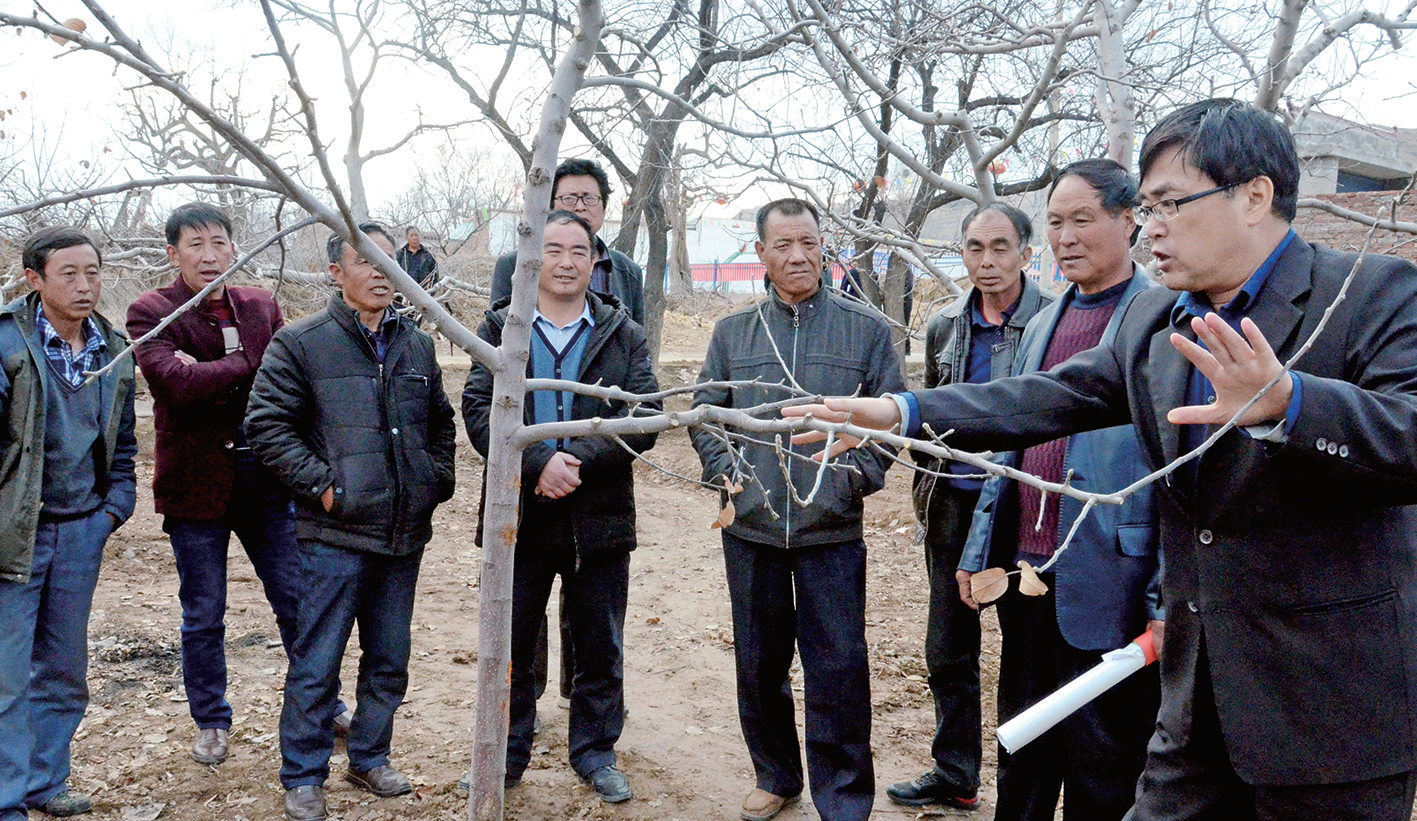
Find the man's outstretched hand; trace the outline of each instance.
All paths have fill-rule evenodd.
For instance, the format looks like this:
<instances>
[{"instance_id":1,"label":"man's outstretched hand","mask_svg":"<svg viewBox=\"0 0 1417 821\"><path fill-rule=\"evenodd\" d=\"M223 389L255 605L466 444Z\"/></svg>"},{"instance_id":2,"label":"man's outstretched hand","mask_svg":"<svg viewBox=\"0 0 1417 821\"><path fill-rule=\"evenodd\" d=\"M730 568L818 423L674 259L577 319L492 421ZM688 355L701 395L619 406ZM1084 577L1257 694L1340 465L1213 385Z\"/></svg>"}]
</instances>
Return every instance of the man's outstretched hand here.
<instances>
[{"instance_id":1,"label":"man's outstretched hand","mask_svg":"<svg viewBox=\"0 0 1417 821\"><path fill-rule=\"evenodd\" d=\"M1171 343L1214 385L1216 400L1213 404L1178 407L1168 412L1167 419L1174 424L1224 424L1247 402L1283 370L1283 366L1254 322L1248 318L1241 319L1243 337L1215 313L1208 313L1205 318L1192 318L1192 327L1204 348L1179 334L1171 334ZM1284 418L1294 387L1290 379L1284 377L1237 421L1242 427Z\"/></svg>"},{"instance_id":2,"label":"man's outstretched hand","mask_svg":"<svg viewBox=\"0 0 1417 821\"><path fill-rule=\"evenodd\" d=\"M899 410L895 400L888 398L826 398L823 404L800 405L784 408L780 413L787 418L801 418L810 414L813 418L832 423L850 423L861 427L879 430L891 430L901 424ZM834 457L860 443L860 438L839 434L831 449L815 455L817 461ZM825 440L827 433L820 431L810 431L795 435L790 439L794 445Z\"/></svg>"}]
</instances>

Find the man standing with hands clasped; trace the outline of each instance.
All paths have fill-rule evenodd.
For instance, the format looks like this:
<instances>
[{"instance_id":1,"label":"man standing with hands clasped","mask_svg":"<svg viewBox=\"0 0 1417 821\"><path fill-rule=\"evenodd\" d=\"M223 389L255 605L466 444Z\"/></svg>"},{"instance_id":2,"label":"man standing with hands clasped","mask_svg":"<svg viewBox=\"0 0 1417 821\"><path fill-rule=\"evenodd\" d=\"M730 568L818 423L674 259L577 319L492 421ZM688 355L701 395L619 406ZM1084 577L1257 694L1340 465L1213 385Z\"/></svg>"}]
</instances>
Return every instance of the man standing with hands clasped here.
<instances>
[{"instance_id":1,"label":"man standing with hands clasped","mask_svg":"<svg viewBox=\"0 0 1417 821\"><path fill-rule=\"evenodd\" d=\"M618 770L615 748L624 724L623 633L628 591L630 554L636 547L632 455L618 442L603 435L541 441L522 451L521 509L514 563L511 663L510 722L506 762L506 786L516 786L529 763L536 712L534 656L553 579L559 574L576 667L570 700L568 751L573 770L608 804L631 799L629 780ZM588 291L596 238L590 224L573 213L557 209L547 217L527 376L617 387L638 395L658 391L643 331L614 299ZM631 411L626 403L558 390L529 393L523 410L526 425L625 416ZM463 411L472 445L488 457L494 375L474 360L463 397ZM511 300L495 303L478 335L495 346L501 345ZM625 435L624 444L637 453L653 447L656 434ZM658 410L658 402L646 402L644 409Z\"/></svg>"},{"instance_id":2,"label":"man standing with hands clasped","mask_svg":"<svg viewBox=\"0 0 1417 821\"><path fill-rule=\"evenodd\" d=\"M1397 258L1340 253L1306 243L1292 232L1300 168L1292 137L1274 114L1235 100L1216 99L1185 106L1161 120L1142 143L1139 219L1149 237L1163 285L1135 297L1112 344L1082 352L1055 369L980 386L958 386L876 399L839 399L786 412L915 435L923 422L956 432L959 448L1022 448L1076 432L1133 422L1150 468L1168 465L1238 414L1238 427L1156 484L1165 564L1162 593L1167 607L1161 705L1130 819L1365 819L1398 821L1411 813L1417 763L1417 568L1413 560L1417 508L1417 269ZM1284 364L1309 340L1351 273L1351 284L1311 346L1286 373ZM1243 414L1240 408L1274 382Z\"/></svg>"}]
</instances>

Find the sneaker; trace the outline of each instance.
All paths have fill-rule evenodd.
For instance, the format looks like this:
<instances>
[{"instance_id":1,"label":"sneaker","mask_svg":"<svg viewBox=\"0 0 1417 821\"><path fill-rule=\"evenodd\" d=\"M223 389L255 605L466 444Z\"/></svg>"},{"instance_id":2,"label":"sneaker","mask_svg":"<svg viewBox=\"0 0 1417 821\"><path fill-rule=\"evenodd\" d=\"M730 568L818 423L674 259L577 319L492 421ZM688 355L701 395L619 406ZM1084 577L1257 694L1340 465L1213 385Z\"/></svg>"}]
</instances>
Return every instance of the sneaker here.
<instances>
[{"instance_id":1,"label":"sneaker","mask_svg":"<svg viewBox=\"0 0 1417 821\"><path fill-rule=\"evenodd\" d=\"M938 773L932 770L922 774L917 780L894 783L887 788L886 792L889 799L899 805L915 807L930 805L938 805L971 811L979 807L980 801L975 791L965 792L948 781Z\"/></svg>"},{"instance_id":2,"label":"sneaker","mask_svg":"<svg viewBox=\"0 0 1417 821\"><path fill-rule=\"evenodd\" d=\"M391 766L386 764L364 771L358 770L352 766L347 769L344 775L345 780L380 797L390 797L410 793L414 789L408 779Z\"/></svg>"},{"instance_id":3,"label":"sneaker","mask_svg":"<svg viewBox=\"0 0 1417 821\"><path fill-rule=\"evenodd\" d=\"M57 817L66 817L92 812L92 802L88 795L66 788L35 809L52 816Z\"/></svg>"},{"instance_id":4,"label":"sneaker","mask_svg":"<svg viewBox=\"0 0 1417 821\"><path fill-rule=\"evenodd\" d=\"M608 765L596 769L588 775L581 777L583 781L594 789L602 801L606 803L618 803L626 801L632 798L632 792L627 779L614 765Z\"/></svg>"}]
</instances>

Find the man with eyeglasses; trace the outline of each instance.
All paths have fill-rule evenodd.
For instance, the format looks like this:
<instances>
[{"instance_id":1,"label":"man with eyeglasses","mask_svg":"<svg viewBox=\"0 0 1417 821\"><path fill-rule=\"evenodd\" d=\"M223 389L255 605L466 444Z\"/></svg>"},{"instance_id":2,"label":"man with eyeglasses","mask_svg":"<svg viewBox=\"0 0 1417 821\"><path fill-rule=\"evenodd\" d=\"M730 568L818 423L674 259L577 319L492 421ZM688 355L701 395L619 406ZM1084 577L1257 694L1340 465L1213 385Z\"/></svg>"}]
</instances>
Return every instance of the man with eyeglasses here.
<instances>
[{"instance_id":1,"label":"man with eyeglasses","mask_svg":"<svg viewBox=\"0 0 1417 821\"><path fill-rule=\"evenodd\" d=\"M623 629L628 594L630 554L636 548L632 450L640 453L654 446L656 434L624 435L624 445L605 436L541 440L522 451L521 514L514 559L509 736L506 757L506 787L516 786L530 762L536 711L535 655L553 580L561 576L562 604L577 665L570 701L568 752L574 771L608 804L631 799L630 783L617 767L615 747L624 724ZM570 211L552 211L546 223L527 376L619 387L631 393L646 394L658 391L644 331L619 309L587 289L594 257L594 231L588 222ZM539 391L527 394L524 423L535 424L624 416L632 412L627 403L565 392ZM484 458L488 455L494 374L474 361L463 394L463 413L471 443ZM509 309L504 305L489 313L478 334L493 345L500 345ZM645 410L658 410L658 403L642 403ZM478 544L483 542L479 515Z\"/></svg>"},{"instance_id":2,"label":"man with eyeglasses","mask_svg":"<svg viewBox=\"0 0 1417 821\"><path fill-rule=\"evenodd\" d=\"M643 273L639 265L623 253L608 248L599 235L605 219L607 204L612 191L607 174L599 163L586 159L569 159L560 163L554 172L552 208L570 211L588 222L596 234L594 244L595 257L589 289L599 294L613 296L638 324L644 324ZM516 267L516 253L510 253L498 258L494 268L489 302L494 311L500 301L511 296L513 274Z\"/></svg>"},{"instance_id":3,"label":"man with eyeglasses","mask_svg":"<svg viewBox=\"0 0 1417 821\"><path fill-rule=\"evenodd\" d=\"M129 344L123 334L95 310L102 292L101 255L92 237L72 226L54 226L36 231L25 243L21 259L31 292L0 309L0 500L0 724L0 820L23 821L30 807L52 816L71 816L92 811L90 797L68 787L71 743L87 706L87 625L106 540L135 510L135 469L134 365L129 357L91 381L86 375L113 363Z\"/></svg>"},{"instance_id":4,"label":"man with eyeglasses","mask_svg":"<svg viewBox=\"0 0 1417 821\"><path fill-rule=\"evenodd\" d=\"M1234 100L1208 100L1182 108L1161 120L1141 145L1140 209L1160 277L1181 295L1153 288L1134 299L1112 344L1085 351L1052 370L975 386L959 386L873 399L847 399L783 412L917 434L923 420L937 430L954 429L955 447L1013 449L1081 431L1134 421L1149 467L1159 469L1214 435L1212 447L1155 484L1161 518L1167 634L1162 650L1162 701L1132 819L1406 819L1412 808L1417 757L1417 563L1413 561L1417 508L1417 268L1393 257L1341 253L1307 243L1293 233L1299 168L1291 135L1273 114ZM1219 430L1238 415L1238 429Z\"/></svg>"}]
</instances>

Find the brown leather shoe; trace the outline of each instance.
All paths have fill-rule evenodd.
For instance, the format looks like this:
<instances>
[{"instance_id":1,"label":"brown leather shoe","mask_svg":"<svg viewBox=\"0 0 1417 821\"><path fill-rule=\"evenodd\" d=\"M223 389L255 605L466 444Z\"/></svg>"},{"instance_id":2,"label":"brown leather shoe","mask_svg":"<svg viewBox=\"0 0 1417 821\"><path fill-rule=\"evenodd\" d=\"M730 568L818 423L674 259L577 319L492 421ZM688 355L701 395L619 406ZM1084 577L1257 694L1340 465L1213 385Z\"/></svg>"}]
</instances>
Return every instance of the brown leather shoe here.
<instances>
[{"instance_id":1,"label":"brown leather shoe","mask_svg":"<svg viewBox=\"0 0 1417 821\"><path fill-rule=\"evenodd\" d=\"M773 818L785 807L800 800L800 795L786 796L778 796L756 787L743 801L739 817L745 821L768 821Z\"/></svg>"},{"instance_id":2,"label":"brown leather shoe","mask_svg":"<svg viewBox=\"0 0 1417 821\"><path fill-rule=\"evenodd\" d=\"M224 762L228 755L228 730L220 728L207 728L199 730L199 735L191 750L191 757L198 763L210 765L215 765Z\"/></svg>"}]
</instances>

